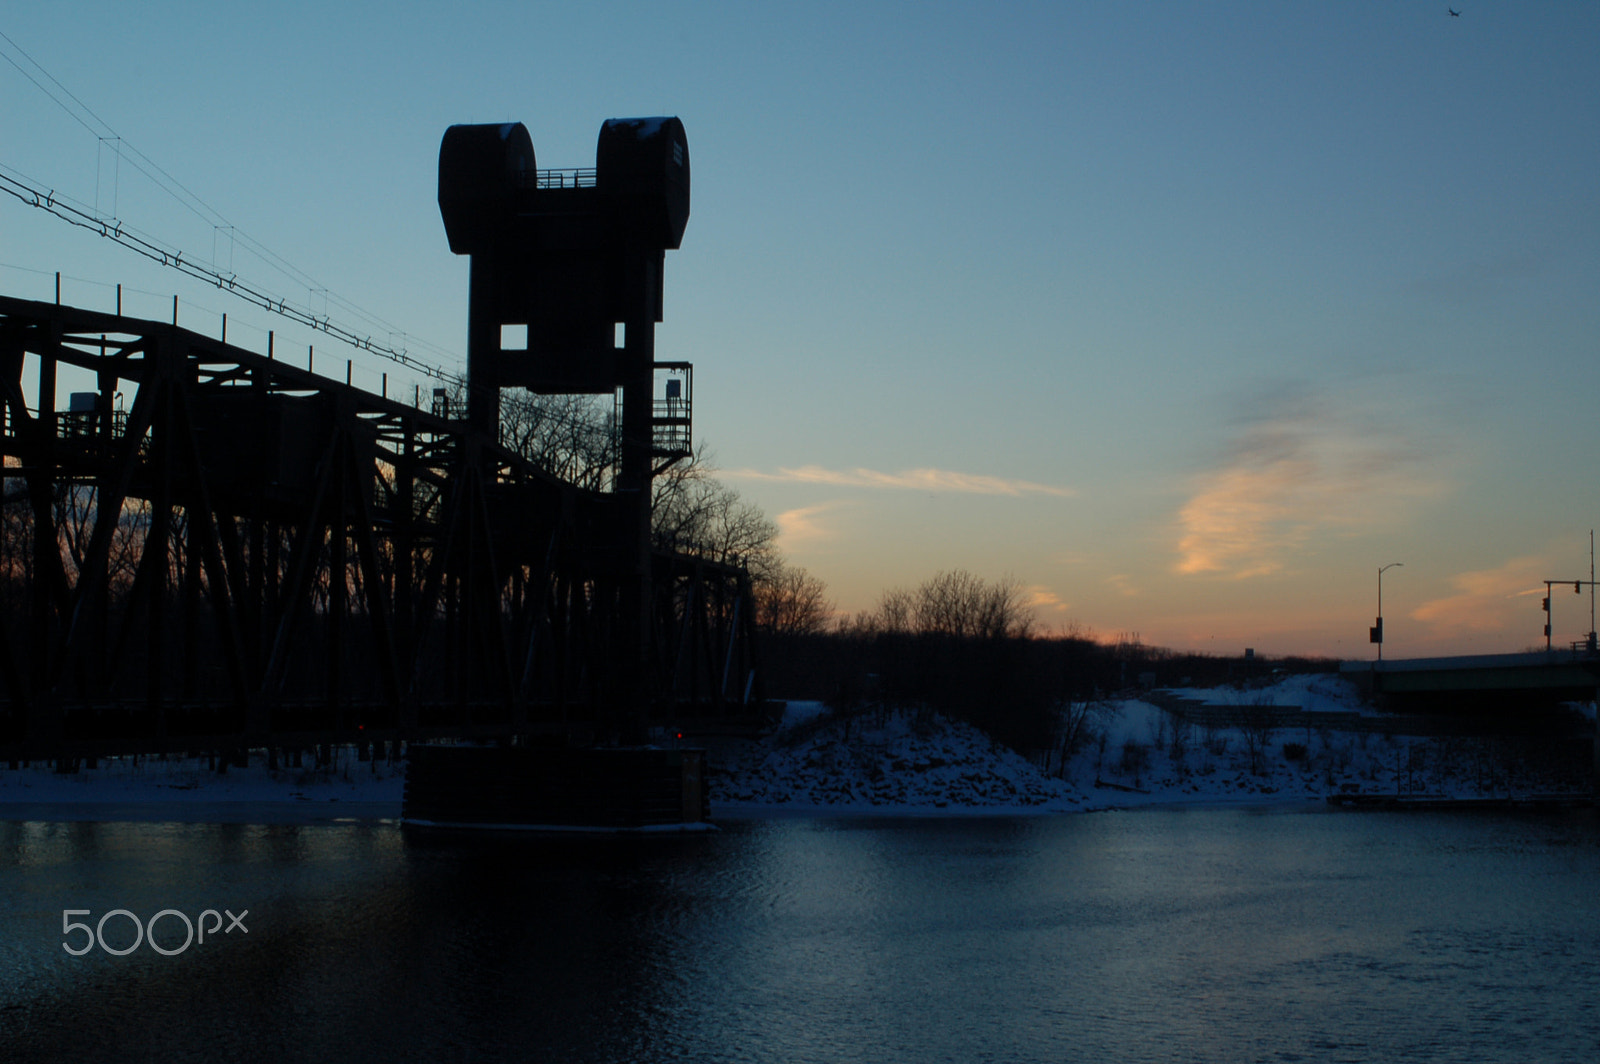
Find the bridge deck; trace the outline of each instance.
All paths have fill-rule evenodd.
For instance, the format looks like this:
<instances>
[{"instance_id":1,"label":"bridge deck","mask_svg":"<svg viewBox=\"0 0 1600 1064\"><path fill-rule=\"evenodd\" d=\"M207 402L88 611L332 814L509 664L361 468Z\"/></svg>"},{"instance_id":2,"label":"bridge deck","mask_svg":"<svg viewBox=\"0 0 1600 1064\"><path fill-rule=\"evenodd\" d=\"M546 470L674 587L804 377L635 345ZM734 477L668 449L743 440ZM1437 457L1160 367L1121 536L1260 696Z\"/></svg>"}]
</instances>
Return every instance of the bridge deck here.
<instances>
[{"instance_id":1,"label":"bridge deck","mask_svg":"<svg viewBox=\"0 0 1600 1064\"><path fill-rule=\"evenodd\" d=\"M1374 695L1398 700L1457 697L1489 707L1497 703L1530 702L1587 701L1595 699L1600 685L1600 657L1581 650L1392 660L1342 663L1341 673L1367 686Z\"/></svg>"}]
</instances>

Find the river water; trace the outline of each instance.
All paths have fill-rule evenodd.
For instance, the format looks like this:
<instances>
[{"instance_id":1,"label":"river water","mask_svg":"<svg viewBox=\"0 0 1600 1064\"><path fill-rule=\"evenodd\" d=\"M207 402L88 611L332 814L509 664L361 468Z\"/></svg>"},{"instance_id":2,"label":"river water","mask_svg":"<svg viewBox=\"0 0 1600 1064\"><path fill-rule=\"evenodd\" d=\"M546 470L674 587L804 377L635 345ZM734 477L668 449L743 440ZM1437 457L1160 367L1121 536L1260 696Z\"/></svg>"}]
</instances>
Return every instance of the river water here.
<instances>
[{"instance_id":1,"label":"river water","mask_svg":"<svg viewBox=\"0 0 1600 1064\"><path fill-rule=\"evenodd\" d=\"M1163 810L1028 818L763 820L726 823L715 835L599 840L414 836L382 822L289 825L0 822L0 1061L727 1061L731 1062L1582 1061L1600 1060L1600 817L1588 810L1557 814L1372 813L1280 808ZM184 919L169 913L136 941L134 924L169 908L208 928L205 942L186 942Z\"/></svg>"}]
</instances>

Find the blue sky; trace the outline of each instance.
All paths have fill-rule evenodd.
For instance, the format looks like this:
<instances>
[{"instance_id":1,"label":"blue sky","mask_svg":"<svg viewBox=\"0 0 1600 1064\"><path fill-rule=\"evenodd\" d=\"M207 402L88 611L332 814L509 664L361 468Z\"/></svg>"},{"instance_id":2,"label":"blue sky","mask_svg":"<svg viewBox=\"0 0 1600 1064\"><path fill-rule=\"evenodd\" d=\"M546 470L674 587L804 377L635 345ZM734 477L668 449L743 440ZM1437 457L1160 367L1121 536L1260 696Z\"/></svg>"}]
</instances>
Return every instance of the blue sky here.
<instances>
[{"instance_id":1,"label":"blue sky","mask_svg":"<svg viewBox=\"0 0 1600 1064\"><path fill-rule=\"evenodd\" d=\"M659 357L695 361L696 425L732 484L779 522L788 558L825 580L840 610L868 609L881 591L957 567L1026 584L1043 623L1201 650L1365 656L1381 564L1389 655L1518 649L1541 642L1543 578L1588 577L1588 533L1600 520L1592 462L1600 443L1600 4L1438 3L752 4L80 4L67 1L7 12L0 52L33 73L19 46L99 117L80 124L9 64L0 62L0 164L283 295L319 306L347 302L403 331L410 348L459 367L466 322L466 261L449 254L435 204L438 139L451 122L524 121L543 166L589 166L606 117L674 113L686 123L693 162L693 212L681 251L669 254ZM61 269L67 302L105 306L120 281L133 311L161 318L178 292L191 328L228 310L230 340L310 344L290 327L7 197L0 199L0 291L46 299ZM280 273L121 161L102 124L312 281ZM405 371L319 343L319 355L407 390ZM1588 631L1588 602L1557 598L1557 640Z\"/></svg>"}]
</instances>

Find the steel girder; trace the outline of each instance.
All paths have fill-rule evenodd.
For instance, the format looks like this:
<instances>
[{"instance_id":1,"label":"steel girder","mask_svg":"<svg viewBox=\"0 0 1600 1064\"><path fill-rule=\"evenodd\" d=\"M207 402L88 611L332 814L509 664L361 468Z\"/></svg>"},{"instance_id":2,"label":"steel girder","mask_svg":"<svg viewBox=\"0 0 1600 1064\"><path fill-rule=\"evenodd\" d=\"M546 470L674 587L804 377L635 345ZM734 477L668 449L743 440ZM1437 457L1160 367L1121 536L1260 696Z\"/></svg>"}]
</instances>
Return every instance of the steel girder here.
<instances>
[{"instance_id":1,"label":"steel girder","mask_svg":"<svg viewBox=\"0 0 1600 1064\"><path fill-rule=\"evenodd\" d=\"M176 326L0 296L0 455L5 463L0 524L0 758L36 757L549 733L577 742L617 735L621 702L648 690L656 723L731 714L758 698L747 576L740 567L670 554L656 554L654 619L644 677L623 622L636 565L618 538L617 496L568 485L453 419L289 364ZM64 410L55 397L64 386L74 393Z\"/></svg>"}]
</instances>

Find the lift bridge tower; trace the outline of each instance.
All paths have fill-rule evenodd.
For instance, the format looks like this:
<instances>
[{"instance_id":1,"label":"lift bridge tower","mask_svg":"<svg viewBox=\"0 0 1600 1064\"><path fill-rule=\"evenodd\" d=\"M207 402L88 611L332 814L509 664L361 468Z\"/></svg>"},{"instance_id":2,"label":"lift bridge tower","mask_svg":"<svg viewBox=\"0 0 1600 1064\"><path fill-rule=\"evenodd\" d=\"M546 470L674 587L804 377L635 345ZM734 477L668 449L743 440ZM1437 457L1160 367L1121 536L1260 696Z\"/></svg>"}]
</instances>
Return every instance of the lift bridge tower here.
<instances>
[{"instance_id":1,"label":"lift bridge tower","mask_svg":"<svg viewBox=\"0 0 1600 1064\"><path fill-rule=\"evenodd\" d=\"M690 364L656 362L653 327L662 320L664 251L679 248L690 210L690 162L684 124L675 117L610 119L601 126L593 169L539 170L528 130L520 123L451 126L440 149L438 201L451 252L470 256L467 418L477 437L498 439L501 390L519 387L540 395L620 395L620 459L607 524L594 551L617 599L615 696L620 738L642 727L647 702L651 611L651 486L653 475L690 453Z\"/></svg>"}]
</instances>

